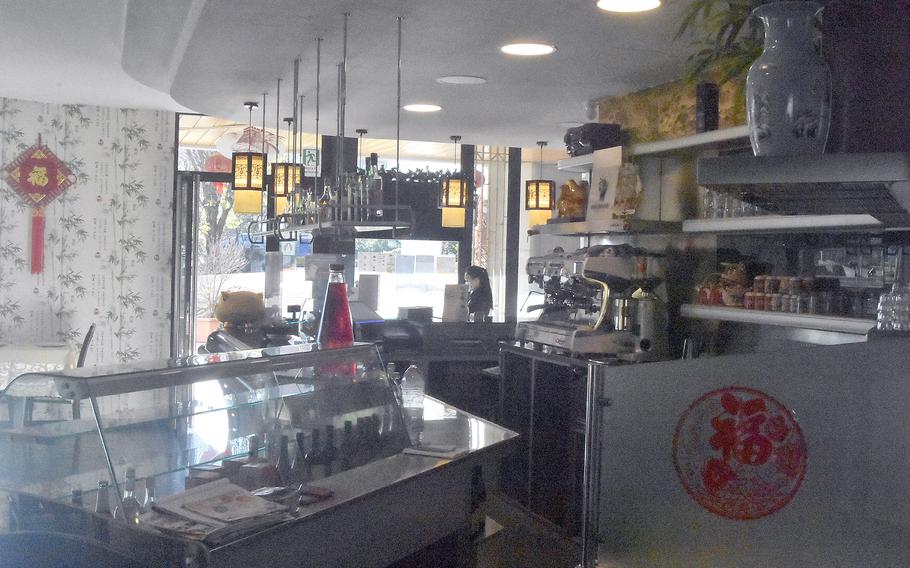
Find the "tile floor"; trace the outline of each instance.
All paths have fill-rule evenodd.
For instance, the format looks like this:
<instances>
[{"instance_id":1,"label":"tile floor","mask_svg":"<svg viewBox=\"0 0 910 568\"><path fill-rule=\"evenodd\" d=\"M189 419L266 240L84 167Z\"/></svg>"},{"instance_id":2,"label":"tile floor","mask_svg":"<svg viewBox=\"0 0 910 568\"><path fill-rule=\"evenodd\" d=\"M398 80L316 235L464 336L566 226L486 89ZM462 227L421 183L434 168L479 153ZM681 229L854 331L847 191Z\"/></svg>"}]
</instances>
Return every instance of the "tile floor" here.
<instances>
[{"instance_id":1,"label":"tile floor","mask_svg":"<svg viewBox=\"0 0 910 568\"><path fill-rule=\"evenodd\" d=\"M479 547L478 556L478 568L572 568L576 566L580 545L550 525L535 519L507 498L493 493L487 501L487 515L504 528L486 539Z\"/></svg>"}]
</instances>

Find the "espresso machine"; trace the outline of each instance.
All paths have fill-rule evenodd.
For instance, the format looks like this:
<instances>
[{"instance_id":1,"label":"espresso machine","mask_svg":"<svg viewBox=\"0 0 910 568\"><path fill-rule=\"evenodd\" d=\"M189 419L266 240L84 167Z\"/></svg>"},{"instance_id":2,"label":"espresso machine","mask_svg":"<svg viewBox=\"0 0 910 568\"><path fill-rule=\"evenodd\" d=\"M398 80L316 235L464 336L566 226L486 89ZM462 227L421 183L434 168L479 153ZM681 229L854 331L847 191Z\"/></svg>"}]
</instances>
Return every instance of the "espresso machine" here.
<instances>
[{"instance_id":1,"label":"espresso machine","mask_svg":"<svg viewBox=\"0 0 910 568\"><path fill-rule=\"evenodd\" d=\"M515 339L539 349L575 355L615 357L633 362L660 359L667 354L666 317L663 303L654 292L664 279L664 263L661 255L628 245L598 245L567 253L557 249L552 254L529 258L527 265L528 282L538 285L543 291L544 303L528 307L528 312L541 311L537 321L518 323Z\"/></svg>"}]
</instances>

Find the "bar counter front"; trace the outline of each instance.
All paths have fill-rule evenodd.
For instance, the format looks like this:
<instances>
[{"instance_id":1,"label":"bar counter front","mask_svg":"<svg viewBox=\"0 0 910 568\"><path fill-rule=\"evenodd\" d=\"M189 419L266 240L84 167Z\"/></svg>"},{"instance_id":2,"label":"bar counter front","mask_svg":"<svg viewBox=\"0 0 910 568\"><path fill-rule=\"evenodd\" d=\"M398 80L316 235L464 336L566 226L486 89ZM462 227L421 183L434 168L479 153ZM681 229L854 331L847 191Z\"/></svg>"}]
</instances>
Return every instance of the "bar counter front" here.
<instances>
[{"instance_id":1,"label":"bar counter front","mask_svg":"<svg viewBox=\"0 0 910 568\"><path fill-rule=\"evenodd\" d=\"M72 553L71 560L99 555L143 566L292 566L373 567L419 565L431 557L434 566L473 566L475 556L472 533L487 487L494 487L500 462L518 437L515 433L443 403L388 375L375 345L357 344L329 351L300 346L192 357L146 365L103 367L56 373L23 375L10 384L0 398L0 451L9 458L0 463L0 490L6 491L0 516L7 563L18 553L35 562L29 538L41 543L42 556Z\"/></svg>"}]
</instances>

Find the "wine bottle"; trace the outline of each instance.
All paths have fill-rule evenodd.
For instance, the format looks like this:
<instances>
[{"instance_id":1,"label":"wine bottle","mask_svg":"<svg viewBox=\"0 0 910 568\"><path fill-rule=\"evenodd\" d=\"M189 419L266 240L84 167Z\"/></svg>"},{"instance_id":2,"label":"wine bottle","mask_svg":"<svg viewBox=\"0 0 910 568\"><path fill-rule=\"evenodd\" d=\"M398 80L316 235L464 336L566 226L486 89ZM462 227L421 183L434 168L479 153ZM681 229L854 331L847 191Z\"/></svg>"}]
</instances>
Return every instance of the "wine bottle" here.
<instances>
[{"instance_id":1,"label":"wine bottle","mask_svg":"<svg viewBox=\"0 0 910 568\"><path fill-rule=\"evenodd\" d=\"M376 208L372 210L372 215L377 219L383 219L383 180L378 165L378 154L370 153L371 173L371 178L369 182L369 196L368 198L370 205Z\"/></svg>"},{"instance_id":2,"label":"wine bottle","mask_svg":"<svg viewBox=\"0 0 910 568\"><path fill-rule=\"evenodd\" d=\"M356 425L356 430L351 459L352 467L358 467L367 463L368 463L366 444L366 429L364 417L358 417Z\"/></svg>"},{"instance_id":3,"label":"wine bottle","mask_svg":"<svg viewBox=\"0 0 910 568\"><path fill-rule=\"evenodd\" d=\"M337 458L337 450L334 441L334 427L328 424L325 428L326 438L322 458L324 477L330 477L335 469L335 461Z\"/></svg>"},{"instance_id":4,"label":"wine bottle","mask_svg":"<svg viewBox=\"0 0 910 568\"><path fill-rule=\"evenodd\" d=\"M343 472L352 468L352 455L354 447L354 440L352 422L350 421L344 421L344 428L343 437L339 451L340 457L340 467Z\"/></svg>"},{"instance_id":5,"label":"wine bottle","mask_svg":"<svg viewBox=\"0 0 910 568\"><path fill-rule=\"evenodd\" d=\"M282 486L287 486L292 484L291 471L291 466L289 452L289 439L287 435L281 435L279 443L279 451L276 466L279 481Z\"/></svg>"},{"instance_id":6,"label":"wine bottle","mask_svg":"<svg viewBox=\"0 0 910 568\"><path fill-rule=\"evenodd\" d=\"M115 510L114 517L120 520L126 521L129 525L139 525L139 517L142 507L135 495L136 479L135 469L131 467L126 470L126 479L124 483L124 493L120 504Z\"/></svg>"},{"instance_id":7,"label":"wine bottle","mask_svg":"<svg viewBox=\"0 0 910 568\"><path fill-rule=\"evenodd\" d=\"M291 478L293 483L307 483L310 479L310 470L307 466L305 446L305 436L303 432L297 432L296 437L297 453L291 469Z\"/></svg>"},{"instance_id":8,"label":"wine bottle","mask_svg":"<svg viewBox=\"0 0 910 568\"><path fill-rule=\"evenodd\" d=\"M142 505L144 511L150 510L154 505L156 501L156 482L154 477L150 476L145 479L145 492Z\"/></svg>"},{"instance_id":9,"label":"wine bottle","mask_svg":"<svg viewBox=\"0 0 910 568\"><path fill-rule=\"evenodd\" d=\"M261 438L257 435L252 435L249 439L249 445L248 454L245 463L255 463L260 461L259 453L261 441Z\"/></svg>"},{"instance_id":10,"label":"wine bottle","mask_svg":"<svg viewBox=\"0 0 910 568\"><path fill-rule=\"evenodd\" d=\"M305 458L307 475L310 480L315 479L314 475L318 473L318 466L321 462L320 433L320 429L313 429L311 437L312 444L310 449Z\"/></svg>"}]
</instances>

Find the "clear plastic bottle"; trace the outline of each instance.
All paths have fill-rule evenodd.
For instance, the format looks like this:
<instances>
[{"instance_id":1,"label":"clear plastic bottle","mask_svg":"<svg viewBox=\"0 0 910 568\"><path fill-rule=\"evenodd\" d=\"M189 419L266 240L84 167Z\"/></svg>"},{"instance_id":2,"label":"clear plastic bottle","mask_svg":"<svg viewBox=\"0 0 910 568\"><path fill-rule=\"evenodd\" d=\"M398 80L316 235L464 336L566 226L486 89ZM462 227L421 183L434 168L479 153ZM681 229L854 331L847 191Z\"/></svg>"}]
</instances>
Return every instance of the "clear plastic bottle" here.
<instances>
[{"instance_id":1,"label":"clear plastic bottle","mask_svg":"<svg viewBox=\"0 0 910 568\"><path fill-rule=\"evenodd\" d=\"M94 512L100 515L107 516L111 516L110 503L110 490L109 481L98 481L95 507Z\"/></svg>"},{"instance_id":2,"label":"clear plastic bottle","mask_svg":"<svg viewBox=\"0 0 910 568\"><path fill-rule=\"evenodd\" d=\"M135 495L136 481L136 474L135 469L131 467L126 470L126 477L124 485L124 493L122 499L122 505L117 507L114 515L116 519L125 520L128 524L139 525L139 516L142 511L142 507Z\"/></svg>"},{"instance_id":3,"label":"clear plastic bottle","mask_svg":"<svg viewBox=\"0 0 910 568\"><path fill-rule=\"evenodd\" d=\"M424 373L415 365L410 365L402 375L402 402L408 433L413 445L419 446L422 441L423 425L423 406L426 383Z\"/></svg>"}]
</instances>

